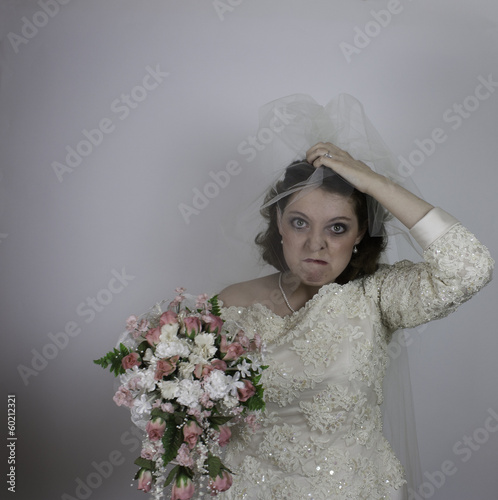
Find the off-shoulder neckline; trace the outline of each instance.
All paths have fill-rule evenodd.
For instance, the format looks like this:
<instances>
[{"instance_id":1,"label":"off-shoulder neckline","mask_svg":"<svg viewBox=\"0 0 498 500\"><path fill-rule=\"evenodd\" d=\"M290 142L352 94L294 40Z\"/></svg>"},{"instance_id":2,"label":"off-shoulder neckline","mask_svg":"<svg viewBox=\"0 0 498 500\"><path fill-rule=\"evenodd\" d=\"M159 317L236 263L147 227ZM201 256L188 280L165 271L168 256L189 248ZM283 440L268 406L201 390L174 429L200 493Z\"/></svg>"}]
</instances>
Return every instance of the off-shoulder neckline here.
<instances>
[{"instance_id":1,"label":"off-shoulder neckline","mask_svg":"<svg viewBox=\"0 0 498 500\"><path fill-rule=\"evenodd\" d=\"M295 318L307 311L324 295L334 289L340 289L341 291L356 281L354 280L342 285L335 282L323 285L316 294L299 309L285 316L280 316L263 304L258 302L247 306L232 306L224 307L221 300L221 309L224 309L228 311L235 310L241 310L250 311L256 309L260 309L266 314L275 319L285 322Z\"/></svg>"}]
</instances>

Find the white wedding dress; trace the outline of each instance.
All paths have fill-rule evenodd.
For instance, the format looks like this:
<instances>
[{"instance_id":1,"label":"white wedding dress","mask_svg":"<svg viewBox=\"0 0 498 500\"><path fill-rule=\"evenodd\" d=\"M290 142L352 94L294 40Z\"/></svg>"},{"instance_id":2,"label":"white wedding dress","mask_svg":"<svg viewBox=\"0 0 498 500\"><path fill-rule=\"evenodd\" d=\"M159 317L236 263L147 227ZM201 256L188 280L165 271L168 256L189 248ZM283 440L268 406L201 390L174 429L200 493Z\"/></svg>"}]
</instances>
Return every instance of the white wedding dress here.
<instances>
[{"instance_id":1,"label":"white wedding dress","mask_svg":"<svg viewBox=\"0 0 498 500\"><path fill-rule=\"evenodd\" d=\"M393 265L381 265L376 274L341 285L333 283L324 286L302 309L286 317L277 316L263 305L222 308L222 319L235 321L250 335L258 331L266 345L265 371L262 378L265 388L266 410L261 419L261 428L254 433L235 429L224 463L234 472L233 487L219 495L220 500L259 500L402 499L405 484L403 467L382 433L381 409L383 377L389 360L387 346L395 330L415 326L447 315L490 281L493 262L486 248L451 216L439 209L432 209L410 232L424 250L425 263L403 261Z\"/></svg>"}]
</instances>

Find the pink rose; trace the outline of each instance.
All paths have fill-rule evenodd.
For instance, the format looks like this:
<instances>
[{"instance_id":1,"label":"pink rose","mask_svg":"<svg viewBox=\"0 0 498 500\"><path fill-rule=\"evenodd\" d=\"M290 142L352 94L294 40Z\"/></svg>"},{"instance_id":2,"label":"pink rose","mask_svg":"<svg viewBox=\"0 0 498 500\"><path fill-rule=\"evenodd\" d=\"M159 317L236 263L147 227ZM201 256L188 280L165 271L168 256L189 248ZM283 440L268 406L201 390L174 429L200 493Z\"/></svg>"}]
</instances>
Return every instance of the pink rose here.
<instances>
[{"instance_id":1,"label":"pink rose","mask_svg":"<svg viewBox=\"0 0 498 500\"><path fill-rule=\"evenodd\" d=\"M125 370L133 368L135 366L140 366L141 363L139 354L134 352L122 358L122 366Z\"/></svg>"},{"instance_id":2,"label":"pink rose","mask_svg":"<svg viewBox=\"0 0 498 500\"><path fill-rule=\"evenodd\" d=\"M224 323L222 319L218 316L214 315L210 313L202 317L205 323L206 332L212 333L216 333L220 334Z\"/></svg>"},{"instance_id":3,"label":"pink rose","mask_svg":"<svg viewBox=\"0 0 498 500\"><path fill-rule=\"evenodd\" d=\"M165 431L166 426L166 422L161 417L156 417L148 422L146 426L146 430L150 441L156 441L161 439Z\"/></svg>"},{"instance_id":4,"label":"pink rose","mask_svg":"<svg viewBox=\"0 0 498 500\"><path fill-rule=\"evenodd\" d=\"M239 358L246 352L244 348L240 343L236 342L234 342L228 346L228 349L226 354L224 357L225 360L236 360Z\"/></svg>"},{"instance_id":5,"label":"pink rose","mask_svg":"<svg viewBox=\"0 0 498 500\"><path fill-rule=\"evenodd\" d=\"M151 346L153 346L159 343L160 336L161 334L160 327L156 327L156 328L150 330L146 333L145 337L148 342Z\"/></svg>"},{"instance_id":6,"label":"pink rose","mask_svg":"<svg viewBox=\"0 0 498 500\"><path fill-rule=\"evenodd\" d=\"M195 488L193 482L187 475L181 474L177 478L173 485L172 491L172 495L171 500L188 500L192 498L195 492Z\"/></svg>"},{"instance_id":7,"label":"pink rose","mask_svg":"<svg viewBox=\"0 0 498 500\"><path fill-rule=\"evenodd\" d=\"M220 474L216 476L215 480L211 479L209 484L211 491L211 496L216 496L220 492L228 490L232 485L232 476L227 470L223 470Z\"/></svg>"},{"instance_id":8,"label":"pink rose","mask_svg":"<svg viewBox=\"0 0 498 500\"><path fill-rule=\"evenodd\" d=\"M220 446L222 447L226 446L229 442L231 437L231 431L229 427L225 425L221 426L220 425L219 432L220 432L218 441Z\"/></svg>"},{"instance_id":9,"label":"pink rose","mask_svg":"<svg viewBox=\"0 0 498 500\"><path fill-rule=\"evenodd\" d=\"M151 471L143 468L139 470L138 477L138 488L139 490L143 490L145 492L150 492L153 481L152 475Z\"/></svg>"},{"instance_id":10,"label":"pink rose","mask_svg":"<svg viewBox=\"0 0 498 500\"><path fill-rule=\"evenodd\" d=\"M168 359L163 359L158 361L156 367L156 371L154 376L155 380L161 380L165 376L172 374L176 369L177 363L179 359L179 356L174 356Z\"/></svg>"},{"instance_id":11,"label":"pink rose","mask_svg":"<svg viewBox=\"0 0 498 500\"><path fill-rule=\"evenodd\" d=\"M160 326L162 326L166 324L173 324L177 322L177 314L173 311L169 310L165 312L160 316Z\"/></svg>"},{"instance_id":12,"label":"pink rose","mask_svg":"<svg viewBox=\"0 0 498 500\"><path fill-rule=\"evenodd\" d=\"M245 353L243 346L239 342L234 342L229 344L226 339L226 335L221 335L220 352L224 354L223 359L228 361L230 360L234 360L238 359L241 355Z\"/></svg>"},{"instance_id":13,"label":"pink rose","mask_svg":"<svg viewBox=\"0 0 498 500\"><path fill-rule=\"evenodd\" d=\"M215 370L226 371L227 369L227 364L222 360L218 359L214 359L211 364L205 365L197 364L194 369L194 376L199 379L202 377L205 377Z\"/></svg>"},{"instance_id":14,"label":"pink rose","mask_svg":"<svg viewBox=\"0 0 498 500\"><path fill-rule=\"evenodd\" d=\"M241 388L237 389L238 393L238 399L243 402L247 401L248 399L254 395L256 391L253 385L250 381L246 380L243 380L244 384L244 388Z\"/></svg>"},{"instance_id":15,"label":"pink rose","mask_svg":"<svg viewBox=\"0 0 498 500\"><path fill-rule=\"evenodd\" d=\"M186 317L184 320L186 335L193 339L195 335L196 335L201 331L202 327L201 320L197 317Z\"/></svg>"},{"instance_id":16,"label":"pink rose","mask_svg":"<svg viewBox=\"0 0 498 500\"><path fill-rule=\"evenodd\" d=\"M193 420L187 423L183 428L184 441L187 443L190 449L194 448L198 440L198 438L203 432L202 428Z\"/></svg>"}]
</instances>

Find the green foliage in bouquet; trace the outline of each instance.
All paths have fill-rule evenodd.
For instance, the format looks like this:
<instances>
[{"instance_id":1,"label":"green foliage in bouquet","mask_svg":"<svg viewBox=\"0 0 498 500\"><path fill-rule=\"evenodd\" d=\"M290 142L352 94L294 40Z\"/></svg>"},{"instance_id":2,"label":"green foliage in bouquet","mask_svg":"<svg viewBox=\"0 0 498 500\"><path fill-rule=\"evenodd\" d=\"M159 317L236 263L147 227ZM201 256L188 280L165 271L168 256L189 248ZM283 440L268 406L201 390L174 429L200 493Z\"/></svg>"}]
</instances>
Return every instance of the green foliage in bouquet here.
<instances>
[{"instance_id":1,"label":"green foliage in bouquet","mask_svg":"<svg viewBox=\"0 0 498 500\"><path fill-rule=\"evenodd\" d=\"M115 348L100 359L94 360L94 363L100 366L105 369L110 365L110 369L111 373L114 373L116 377L120 375L125 373L125 369L123 368L122 363L123 358L130 354L132 351L122 344L119 345L119 349Z\"/></svg>"}]
</instances>

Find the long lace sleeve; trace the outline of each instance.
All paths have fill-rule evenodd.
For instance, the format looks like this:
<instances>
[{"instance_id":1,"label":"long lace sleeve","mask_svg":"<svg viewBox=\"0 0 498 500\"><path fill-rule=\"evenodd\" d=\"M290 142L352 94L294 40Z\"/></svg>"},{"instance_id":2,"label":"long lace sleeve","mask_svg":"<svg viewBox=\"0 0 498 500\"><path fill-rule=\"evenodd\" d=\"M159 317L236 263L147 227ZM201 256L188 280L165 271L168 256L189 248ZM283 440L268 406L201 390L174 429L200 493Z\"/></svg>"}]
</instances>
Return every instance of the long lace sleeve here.
<instances>
[{"instance_id":1,"label":"long lace sleeve","mask_svg":"<svg viewBox=\"0 0 498 500\"><path fill-rule=\"evenodd\" d=\"M412 233L424 250L425 262L413 264L407 261L402 261L378 273L377 291L383 322L392 331L401 328L411 328L426 322L446 316L474 295L491 280L494 262L487 248L479 242L475 236L451 216L440 209L434 209L413 228Z\"/></svg>"}]
</instances>

